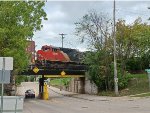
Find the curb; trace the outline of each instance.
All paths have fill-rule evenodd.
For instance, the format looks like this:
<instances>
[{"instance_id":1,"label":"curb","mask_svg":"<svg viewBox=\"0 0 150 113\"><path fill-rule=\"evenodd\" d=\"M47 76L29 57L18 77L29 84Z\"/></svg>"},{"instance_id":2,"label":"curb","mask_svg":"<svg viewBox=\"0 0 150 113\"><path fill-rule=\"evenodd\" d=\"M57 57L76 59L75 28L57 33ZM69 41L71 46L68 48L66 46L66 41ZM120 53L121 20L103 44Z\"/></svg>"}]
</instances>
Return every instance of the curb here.
<instances>
[{"instance_id":1,"label":"curb","mask_svg":"<svg viewBox=\"0 0 150 113\"><path fill-rule=\"evenodd\" d=\"M142 93L133 95L129 95L130 97L134 97L146 94L150 94L150 92L145 92L147 93ZM143 96L146 97L150 97L150 96Z\"/></svg>"}]
</instances>

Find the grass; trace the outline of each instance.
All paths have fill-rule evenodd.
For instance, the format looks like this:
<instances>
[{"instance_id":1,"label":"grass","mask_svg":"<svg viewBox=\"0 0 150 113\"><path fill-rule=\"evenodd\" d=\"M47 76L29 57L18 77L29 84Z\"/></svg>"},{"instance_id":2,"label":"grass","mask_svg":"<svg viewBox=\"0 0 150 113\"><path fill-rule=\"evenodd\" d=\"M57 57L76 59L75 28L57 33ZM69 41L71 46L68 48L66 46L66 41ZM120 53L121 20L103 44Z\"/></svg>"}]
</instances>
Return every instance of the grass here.
<instances>
[{"instance_id":1,"label":"grass","mask_svg":"<svg viewBox=\"0 0 150 113\"><path fill-rule=\"evenodd\" d=\"M129 82L128 87L125 89L119 91L119 96L124 96L133 95L137 97L139 97L150 96L149 82L147 74L134 74L130 75L133 77ZM114 91L106 91L108 92L102 91L104 92L100 92L99 95L104 96L115 96L115 95Z\"/></svg>"},{"instance_id":2,"label":"grass","mask_svg":"<svg viewBox=\"0 0 150 113\"><path fill-rule=\"evenodd\" d=\"M58 86L62 85L61 79L53 79L50 81L50 85L54 86Z\"/></svg>"},{"instance_id":3,"label":"grass","mask_svg":"<svg viewBox=\"0 0 150 113\"><path fill-rule=\"evenodd\" d=\"M124 89L125 90L120 91L120 95L122 96L129 95L134 95L144 93L146 93L150 91L149 88L149 82L147 74L132 74L132 76L133 78L129 81L128 88Z\"/></svg>"},{"instance_id":4,"label":"grass","mask_svg":"<svg viewBox=\"0 0 150 113\"><path fill-rule=\"evenodd\" d=\"M50 81L50 85L55 86L63 86L68 85L70 80L72 79L69 78L56 78L58 79L53 79Z\"/></svg>"},{"instance_id":5,"label":"grass","mask_svg":"<svg viewBox=\"0 0 150 113\"><path fill-rule=\"evenodd\" d=\"M119 92L119 96L125 96L130 95L134 96L133 95L137 97L141 97L150 96L149 82L147 74L133 74L130 76L134 77L129 81L128 87L127 88L120 91ZM66 85L64 84L65 82L63 81L67 81L71 78L56 78L58 79L54 79L50 81L50 84L53 86L62 86ZM114 91L104 91L102 92L101 92L97 95L104 96L115 96L115 95Z\"/></svg>"},{"instance_id":6,"label":"grass","mask_svg":"<svg viewBox=\"0 0 150 113\"><path fill-rule=\"evenodd\" d=\"M131 97L149 97L150 96L150 92L146 93L144 93L135 95L131 95Z\"/></svg>"}]
</instances>

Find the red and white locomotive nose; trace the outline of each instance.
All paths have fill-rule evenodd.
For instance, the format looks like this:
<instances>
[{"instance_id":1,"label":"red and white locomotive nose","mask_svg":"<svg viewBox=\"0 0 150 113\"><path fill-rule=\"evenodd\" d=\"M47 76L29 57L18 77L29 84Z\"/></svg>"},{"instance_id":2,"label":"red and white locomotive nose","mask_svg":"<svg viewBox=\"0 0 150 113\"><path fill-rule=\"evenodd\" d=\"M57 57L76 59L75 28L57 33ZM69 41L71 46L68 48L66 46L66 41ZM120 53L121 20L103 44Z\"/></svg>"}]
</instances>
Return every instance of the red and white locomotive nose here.
<instances>
[{"instance_id":1,"label":"red and white locomotive nose","mask_svg":"<svg viewBox=\"0 0 150 113\"><path fill-rule=\"evenodd\" d=\"M56 47L50 46L44 45L46 46L42 46L41 50L38 50L37 53L37 60L40 61L45 60L52 61L56 61L69 62L70 60L70 59L67 54L62 51L58 48Z\"/></svg>"}]
</instances>

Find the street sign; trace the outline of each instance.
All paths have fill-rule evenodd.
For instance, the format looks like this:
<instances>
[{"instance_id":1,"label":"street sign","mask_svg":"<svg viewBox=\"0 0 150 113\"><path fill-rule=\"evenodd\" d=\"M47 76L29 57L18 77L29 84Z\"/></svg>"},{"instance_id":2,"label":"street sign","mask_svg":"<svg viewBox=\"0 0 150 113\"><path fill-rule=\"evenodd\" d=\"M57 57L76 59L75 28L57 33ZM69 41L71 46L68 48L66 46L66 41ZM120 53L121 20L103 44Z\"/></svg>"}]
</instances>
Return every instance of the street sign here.
<instances>
[{"instance_id":1,"label":"street sign","mask_svg":"<svg viewBox=\"0 0 150 113\"><path fill-rule=\"evenodd\" d=\"M0 72L0 83L9 84L10 82L10 70L7 70L5 71L3 77L2 75L3 73L1 69Z\"/></svg>"},{"instance_id":2,"label":"street sign","mask_svg":"<svg viewBox=\"0 0 150 113\"><path fill-rule=\"evenodd\" d=\"M61 76L67 75L66 74L63 70L61 73Z\"/></svg>"},{"instance_id":3,"label":"street sign","mask_svg":"<svg viewBox=\"0 0 150 113\"><path fill-rule=\"evenodd\" d=\"M148 74L146 75L148 75L149 83L149 90L150 88L150 69L145 69L145 72L146 70Z\"/></svg>"},{"instance_id":4,"label":"street sign","mask_svg":"<svg viewBox=\"0 0 150 113\"><path fill-rule=\"evenodd\" d=\"M0 76L1 90L1 110L0 108L1 113L3 113L3 101L4 87L4 83L10 83L10 70L13 70L13 57L0 57Z\"/></svg>"},{"instance_id":5,"label":"street sign","mask_svg":"<svg viewBox=\"0 0 150 113\"><path fill-rule=\"evenodd\" d=\"M10 83L10 70L13 70L13 57L0 57L0 83L6 83L6 84Z\"/></svg>"},{"instance_id":6,"label":"street sign","mask_svg":"<svg viewBox=\"0 0 150 113\"><path fill-rule=\"evenodd\" d=\"M33 72L38 73L39 71L40 70L36 67L34 67Z\"/></svg>"},{"instance_id":7,"label":"street sign","mask_svg":"<svg viewBox=\"0 0 150 113\"><path fill-rule=\"evenodd\" d=\"M5 60L4 64L5 63L4 65L4 70L13 70L13 57L0 57L0 70L2 70L3 68L3 62L4 58Z\"/></svg>"}]
</instances>

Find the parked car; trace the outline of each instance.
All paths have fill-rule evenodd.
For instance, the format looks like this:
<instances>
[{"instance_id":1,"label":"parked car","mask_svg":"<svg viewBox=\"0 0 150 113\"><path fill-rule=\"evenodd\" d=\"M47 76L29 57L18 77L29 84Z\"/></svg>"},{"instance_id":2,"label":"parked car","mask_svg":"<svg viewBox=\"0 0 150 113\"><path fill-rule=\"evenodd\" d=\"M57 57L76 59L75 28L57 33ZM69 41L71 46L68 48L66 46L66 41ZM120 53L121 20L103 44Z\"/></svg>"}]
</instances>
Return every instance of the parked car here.
<instances>
[{"instance_id":1,"label":"parked car","mask_svg":"<svg viewBox=\"0 0 150 113\"><path fill-rule=\"evenodd\" d=\"M35 98L35 91L33 89L29 89L27 90L26 90L25 94L25 98Z\"/></svg>"}]
</instances>

